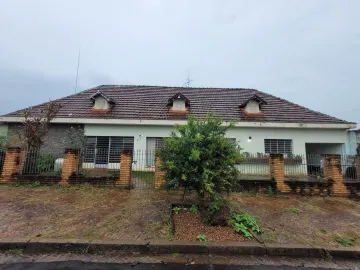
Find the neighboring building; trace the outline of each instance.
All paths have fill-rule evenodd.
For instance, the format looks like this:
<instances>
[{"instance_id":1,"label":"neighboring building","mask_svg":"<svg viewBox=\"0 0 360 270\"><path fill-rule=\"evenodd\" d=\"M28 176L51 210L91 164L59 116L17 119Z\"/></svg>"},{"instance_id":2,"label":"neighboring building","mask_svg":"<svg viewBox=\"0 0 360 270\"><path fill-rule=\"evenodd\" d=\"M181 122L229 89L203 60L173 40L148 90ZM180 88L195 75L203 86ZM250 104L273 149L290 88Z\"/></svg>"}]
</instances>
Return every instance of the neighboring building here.
<instances>
[{"instance_id":1,"label":"neighboring building","mask_svg":"<svg viewBox=\"0 0 360 270\"><path fill-rule=\"evenodd\" d=\"M356 150L358 155L360 155L360 129L359 129L355 131L356 137L356 146L357 146Z\"/></svg>"},{"instance_id":2,"label":"neighboring building","mask_svg":"<svg viewBox=\"0 0 360 270\"><path fill-rule=\"evenodd\" d=\"M222 117L225 122L235 122L235 127L229 130L227 136L238 141L245 152L254 153L279 153L303 155L308 154L339 154L344 153L345 144L348 140L348 129L355 128L356 124L335 118L306 108L282 99L254 89L228 88L224 89L218 88L167 87L157 86L126 86L102 85L58 100L63 106L54 120L46 142L47 146L67 147L67 143L64 132L72 126L77 126L84 130L87 140L87 147L95 150L87 153L84 161L97 167L103 167L110 163L117 163L119 159L119 154L123 149L146 150L150 153L161 145L164 138L168 137L175 124L184 124L189 114L199 117L204 117L208 111ZM23 120L21 110L0 117L0 121L8 126L9 133L14 131L17 125ZM151 154L147 159L147 165L152 166L155 158ZM35 113L41 109L45 104L33 107Z\"/></svg>"}]
</instances>

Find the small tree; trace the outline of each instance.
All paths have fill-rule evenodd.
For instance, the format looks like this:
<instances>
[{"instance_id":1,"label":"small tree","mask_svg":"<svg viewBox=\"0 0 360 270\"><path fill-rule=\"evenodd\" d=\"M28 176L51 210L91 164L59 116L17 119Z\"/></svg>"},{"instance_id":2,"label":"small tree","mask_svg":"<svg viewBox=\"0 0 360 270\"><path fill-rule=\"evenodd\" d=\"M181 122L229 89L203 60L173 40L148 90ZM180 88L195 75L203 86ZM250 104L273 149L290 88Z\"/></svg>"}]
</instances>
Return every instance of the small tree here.
<instances>
[{"instance_id":1,"label":"small tree","mask_svg":"<svg viewBox=\"0 0 360 270\"><path fill-rule=\"evenodd\" d=\"M224 125L222 119L213 116L213 114L208 114L204 120L198 120L194 117L190 116L186 125L176 126L176 131L171 133L170 138L166 139L163 146L157 152L158 157L163 161L163 169L166 170L165 178L167 188L180 187L184 187L184 197L187 191L195 190L202 204L204 201L213 202L220 196L223 191L229 192L238 177L238 171L235 165L242 160L239 146L225 137L227 130L234 124Z\"/></svg>"},{"instance_id":2,"label":"small tree","mask_svg":"<svg viewBox=\"0 0 360 270\"><path fill-rule=\"evenodd\" d=\"M50 122L54 119L60 109L63 106L59 103L52 102L50 101L40 110L38 114L34 115L32 107L27 108L23 111L24 119L22 128L18 131L18 135L21 143L25 144L26 147L32 151L36 151L40 149L44 142L45 137L48 132Z\"/></svg>"}]
</instances>

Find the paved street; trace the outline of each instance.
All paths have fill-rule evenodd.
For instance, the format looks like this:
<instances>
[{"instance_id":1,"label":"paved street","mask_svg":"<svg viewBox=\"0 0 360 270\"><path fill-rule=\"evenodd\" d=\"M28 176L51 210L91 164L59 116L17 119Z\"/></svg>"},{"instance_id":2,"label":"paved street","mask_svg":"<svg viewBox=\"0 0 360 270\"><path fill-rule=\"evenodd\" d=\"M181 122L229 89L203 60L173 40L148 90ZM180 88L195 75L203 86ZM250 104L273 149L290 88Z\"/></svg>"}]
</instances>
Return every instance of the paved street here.
<instances>
[{"instance_id":1,"label":"paved street","mask_svg":"<svg viewBox=\"0 0 360 270\"><path fill-rule=\"evenodd\" d=\"M188 255L174 254L163 256L150 256L137 254L131 255L127 254L113 253L115 254L99 255L63 254L14 255L6 254L0 254L0 269L13 270L27 269L34 270L60 269L64 270L79 269L127 269L142 270L151 269L155 270L162 269L170 269L174 270L181 269L192 269L196 270L215 269L225 269L229 270L236 269L264 270L277 269L360 269L360 265L359 261L351 260L335 260L325 259L273 257L261 256L226 256Z\"/></svg>"}]
</instances>

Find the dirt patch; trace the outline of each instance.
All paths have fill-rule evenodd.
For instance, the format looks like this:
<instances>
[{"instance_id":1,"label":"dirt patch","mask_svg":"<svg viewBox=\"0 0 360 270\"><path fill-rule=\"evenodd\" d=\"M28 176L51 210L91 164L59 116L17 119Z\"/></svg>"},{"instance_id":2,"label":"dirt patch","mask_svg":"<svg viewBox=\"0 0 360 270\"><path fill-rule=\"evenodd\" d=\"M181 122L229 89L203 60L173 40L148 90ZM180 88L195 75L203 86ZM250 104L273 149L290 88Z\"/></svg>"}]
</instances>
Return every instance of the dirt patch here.
<instances>
[{"instance_id":1,"label":"dirt patch","mask_svg":"<svg viewBox=\"0 0 360 270\"><path fill-rule=\"evenodd\" d=\"M22 237L86 239L130 239L135 240L168 239L169 223L168 205L174 199L179 199L180 195L175 192L170 193L151 190L137 191L130 191L111 188L101 188L88 185L65 188L56 186L52 187L38 187L10 186L0 185L0 238L9 238Z\"/></svg>"},{"instance_id":2,"label":"dirt patch","mask_svg":"<svg viewBox=\"0 0 360 270\"><path fill-rule=\"evenodd\" d=\"M313 197L295 196L289 197L263 196L259 195L251 196L246 196L238 193L231 196L235 210L239 212L244 212L249 213L255 216L259 219L265 232L259 237L266 242L273 242L283 244L297 243L312 246L335 247L342 247L336 240L339 236L345 239L350 239L358 238L354 243L355 246L360 246L360 205L358 202L344 198L320 197Z\"/></svg>"},{"instance_id":3,"label":"dirt patch","mask_svg":"<svg viewBox=\"0 0 360 270\"><path fill-rule=\"evenodd\" d=\"M206 224L202 221L200 213L196 214L186 211L173 215L174 224L175 230L175 240L196 240L198 235L204 234L208 240L223 241L246 241L244 237L239 234L234 232L233 228L226 226L211 226Z\"/></svg>"},{"instance_id":4,"label":"dirt patch","mask_svg":"<svg viewBox=\"0 0 360 270\"><path fill-rule=\"evenodd\" d=\"M87 185L64 188L58 186L48 187L35 187L0 185L0 238L45 238L92 239L165 240L169 238L170 225L169 204L181 201L182 193L177 191L135 190L130 191L113 188L103 188ZM311 246L334 247L341 247L348 242L360 248L360 203L346 198L291 196L293 197L257 195L253 194L235 193L230 196L233 211L240 213L248 213L256 217L264 230L263 234L256 236L266 242L272 242L280 244L303 244ZM181 212L174 217L186 226L175 226L178 234L183 227L183 236L175 235L175 239L195 240L197 235L204 234L209 238L216 240L231 240L242 241L239 236L228 227L222 238L217 236L223 228L204 226L199 216L194 216L191 212L189 217L181 217ZM194 197L186 196L185 202L190 202ZM211 230L215 230L214 236Z\"/></svg>"}]
</instances>

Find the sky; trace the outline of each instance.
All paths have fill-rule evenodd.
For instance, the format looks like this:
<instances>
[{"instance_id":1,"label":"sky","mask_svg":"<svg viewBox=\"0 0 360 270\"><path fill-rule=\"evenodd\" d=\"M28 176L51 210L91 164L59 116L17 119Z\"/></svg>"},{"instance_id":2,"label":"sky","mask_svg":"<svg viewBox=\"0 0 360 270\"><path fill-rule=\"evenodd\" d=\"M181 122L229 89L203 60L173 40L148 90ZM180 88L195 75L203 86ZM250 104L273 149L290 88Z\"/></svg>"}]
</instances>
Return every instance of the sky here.
<instances>
[{"instance_id":1,"label":"sky","mask_svg":"<svg viewBox=\"0 0 360 270\"><path fill-rule=\"evenodd\" d=\"M250 0L246 1L238 0L134 0L130 1L120 0L51 0L1 0L0 17L0 115L75 93L75 85L79 48L81 53L77 91L105 84L123 84L183 86L189 76L193 87L227 87L254 88L321 112L360 124L360 0Z\"/></svg>"}]
</instances>

